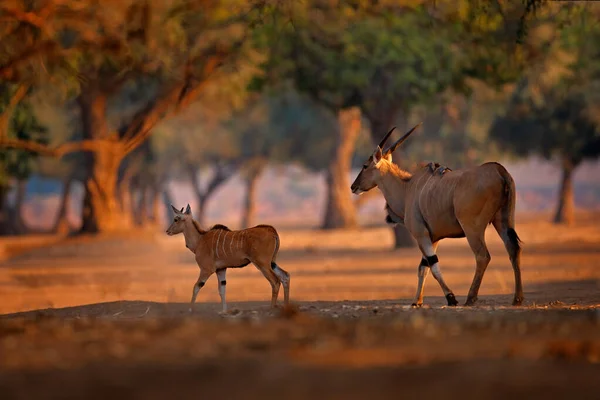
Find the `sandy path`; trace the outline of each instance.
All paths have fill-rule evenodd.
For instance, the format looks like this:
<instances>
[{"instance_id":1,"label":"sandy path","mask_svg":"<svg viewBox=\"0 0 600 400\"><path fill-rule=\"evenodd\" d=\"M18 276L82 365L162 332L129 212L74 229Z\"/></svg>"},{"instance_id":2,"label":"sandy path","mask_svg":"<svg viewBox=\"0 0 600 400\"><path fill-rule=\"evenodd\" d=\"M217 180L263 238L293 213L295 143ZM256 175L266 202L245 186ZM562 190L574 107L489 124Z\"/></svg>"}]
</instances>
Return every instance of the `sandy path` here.
<instances>
[{"instance_id":1,"label":"sandy path","mask_svg":"<svg viewBox=\"0 0 600 400\"><path fill-rule=\"evenodd\" d=\"M184 247L182 237L168 237L158 234L148 238L108 238L97 240L80 239L39 249L0 263L0 314L41 308L70 306L120 300L139 300L159 302L187 302L198 273L192 254ZM410 304L416 288L416 269L420 256L417 249L389 251L392 239L388 228L375 228L358 231L340 232L281 231L282 248L279 263L292 274L292 300L297 301L380 300L397 300L401 304ZM545 304L556 301L587 305L600 304L600 228L589 222L574 229L562 229L546 223L526 222L519 226L519 233L525 244L522 265L526 305ZM492 261L486 273L480 292L481 304L510 304L514 285L513 273L502 244L491 228L486 232ZM460 302L464 301L474 273L474 259L465 239L442 241L438 252L445 280L454 291ZM270 285L252 265L245 268L228 271L227 297L230 302L267 301L270 297ZM441 289L430 276L425 285L425 303L436 306L443 305ZM197 299L201 304L219 301L215 278L211 277Z\"/></svg>"}]
</instances>

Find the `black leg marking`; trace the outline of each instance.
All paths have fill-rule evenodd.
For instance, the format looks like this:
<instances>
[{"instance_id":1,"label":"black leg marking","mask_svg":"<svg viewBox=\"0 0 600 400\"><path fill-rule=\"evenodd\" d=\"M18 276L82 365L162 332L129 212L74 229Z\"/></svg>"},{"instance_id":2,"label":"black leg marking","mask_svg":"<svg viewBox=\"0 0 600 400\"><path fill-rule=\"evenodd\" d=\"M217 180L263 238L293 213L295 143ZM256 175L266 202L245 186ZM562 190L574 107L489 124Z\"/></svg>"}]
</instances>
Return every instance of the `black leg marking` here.
<instances>
[{"instance_id":1,"label":"black leg marking","mask_svg":"<svg viewBox=\"0 0 600 400\"><path fill-rule=\"evenodd\" d=\"M276 268L278 267L277 264L275 262L271 262L271 266L272 270L278 269Z\"/></svg>"},{"instance_id":2,"label":"black leg marking","mask_svg":"<svg viewBox=\"0 0 600 400\"><path fill-rule=\"evenodd\" d=\"M224 280L219 283L223 286L226 286L226 280Z\"/></svg>"},{"instance_id":3,"label":"black leg marking","mask_svg":"<svg viewBox=\"0 0 600 400\"><path fill-rule=\"evenodd\" d=\"M198 285L201 289L205 284L205 282L199 282Z\"/></svg>"},{"instance_id":4,"label":"black leg marking","mask_svg":"<svg viewBox=\"0 0 600 400\"><path fill-rule=\"evenodd\" d=\"M426 258L423 257L420 262L419 266L429 266L429 264Z\"/></svg>"},{"instance_id":5,"label":"black leg marking","mask_svg":"<svg viewBox=\"0 0 600 400\"><path fill-rule=\"evenodd\" d=\"M434 264L439 262L437 255L432 255L434 256L429 256L427 257L427 261L429 266L433 266Z\"/></svg>"},{"instance_id":6,"label":"black leg marking","mask_svg":"<svg viewBox=\"0 0 600 400\"><path fill-rule=\"evenodd\" d=\"M455 297L453 293L448 293L446 296L447 302L449 306L457 306L458 304L458 302Z\"/></svg>"}]
</instances>

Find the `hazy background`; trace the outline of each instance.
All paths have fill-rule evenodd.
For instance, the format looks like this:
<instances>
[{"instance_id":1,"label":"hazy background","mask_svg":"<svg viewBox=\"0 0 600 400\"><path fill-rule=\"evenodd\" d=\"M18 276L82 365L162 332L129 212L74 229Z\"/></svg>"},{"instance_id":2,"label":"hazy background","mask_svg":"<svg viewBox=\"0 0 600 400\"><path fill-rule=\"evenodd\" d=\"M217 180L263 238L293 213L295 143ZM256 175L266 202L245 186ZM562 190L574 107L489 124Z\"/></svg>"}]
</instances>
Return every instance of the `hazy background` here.
<instances>
[{"instance_id":1,"label":"hazy background","mask_svg":"<svg viewBox=\"0 0 600 400\"><path fill-rule=\"evenodd\" d=\"M410 170L432 160L454 169L493 160L503 162L516 179L518 195L517 212L543 212L557 223L570 224L576 209L595 210L600 202L598 117L600 65L598 16L600 7L592 2L523 3L516 1L305 1L301 2L189 1L110 1L104 6L84 1L3 1L0 71L2 96L2 118L0 170L0 234L9 235L47 232L98 233L142 228L163 229L170 217L169 202L179 207L191 204L195 217L206 225L219 222L238 228L263 223L331 229L383 223L383 199L376 191L359 199L350 195L349 184L382 135L392 126L398 126L396 136L421 120L424 126L393 157L402 166ZM396 230L396 247L411 246L410 237L400 228Z\"/></svg>"}]
</instances>

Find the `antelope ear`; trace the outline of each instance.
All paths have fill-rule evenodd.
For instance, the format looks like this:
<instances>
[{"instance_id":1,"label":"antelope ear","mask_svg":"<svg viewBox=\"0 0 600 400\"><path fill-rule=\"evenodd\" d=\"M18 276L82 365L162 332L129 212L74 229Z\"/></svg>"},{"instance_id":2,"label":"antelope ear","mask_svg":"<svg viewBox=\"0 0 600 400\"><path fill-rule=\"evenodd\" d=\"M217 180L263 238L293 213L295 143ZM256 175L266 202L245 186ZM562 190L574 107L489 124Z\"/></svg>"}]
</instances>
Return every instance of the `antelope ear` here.
<instances>
[{"instance_id":1,"label":"antelope ear","mask_svg":"<svg viewBox=\"0 0 600 400\"><path fill-rule=\"evenodd\" d=\"M171 204L172 210L173 210L175 214L179 214L181 212L177 209L172 205Z\"/></svg>"},{"instance_id":2,"label":"antelope ear","mask_svg":"<svg viewBox=\"0 0 600 400\"><path fill-rule=\"evenodd\" d=\"M382 150L380 146L377 146L377 147L373 155L373 159L374 163L378 163L382 158L383 157Z\"/></svg>"},{"instance_id":3,"label":"antelope ear","mask_svg":"<svg viewBox=\"0 0 600 400\"><path fill-rule=\"evenodd\" d=\"M189 204L187 204L187 207L185 211L185 214L189 214L187 215L191 214L191 208Z\"/></svg>"},{"instance_id":4,"label":"antelope ear","mask_svg":"<svg viewBox=\"0 0 600 400\"><path fill-rule=\"evenodd\" d=\"M183 206L180 211L179 212L179 213L183 213L184 210Z\"/></svg>"}]
</instances>

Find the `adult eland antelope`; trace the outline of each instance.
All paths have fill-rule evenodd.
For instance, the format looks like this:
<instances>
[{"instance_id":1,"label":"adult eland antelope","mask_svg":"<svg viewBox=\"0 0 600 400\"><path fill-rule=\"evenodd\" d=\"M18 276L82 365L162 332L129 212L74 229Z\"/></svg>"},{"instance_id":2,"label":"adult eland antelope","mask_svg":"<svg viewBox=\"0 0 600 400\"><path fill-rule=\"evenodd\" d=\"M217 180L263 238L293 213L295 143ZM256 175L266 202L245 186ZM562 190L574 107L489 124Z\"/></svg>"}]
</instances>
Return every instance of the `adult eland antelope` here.
<instances>
[{"instance_id":1,"label":"adult eland antelope","mask_svg":"<svg viewBox=\"0 0 600 400\"><path fill-rule=\"evenodd\" d=\"M503 241L509 256L515 276L515 290L513 305L520 305L523 300L523 292L520 268L520 240L515 230L515 181L500 163L491 162L475 167L438 173L432 172L431 168L422 168L413 174L401 169L392 162L392 154L420 124L418 124L387 149L383 150L384 146L394 129L389 131L363 166L351 187L353 194L360 194L378 186L387 201L388 221L404 224L416 241L422 253L422 259L418 268L418 285L413 307L421 306L423 302L423 285L430 269L442 289L449 305L454 306L458 304L453 292L446 284L442 276L436 251L439 241L445 238L466 238L476 258L476 270L465 305L473 305L476 301L483 276L491 258L486 245L484 236L487 225L492 224Z\"/></svg>"},{"instance_id":2,"label":"adult eland antelope","mask_svg":"<svg viewBox=\"0 0 600 400\"><path fill-rule=\"evenodd\" d=\"M193 219L191 209L188 203L186 210L179 210L171 205L174 212L174 219L166 232L169 236L183 233L186 247L195 254L195 258L200 270L199 278L194 285L190 308L191 312L199 291L214 272L217 276L219 292L222 305L222 312L227 312L226 297L226 269L231 268L241 268L253 263L271 284L272 290L271 307L276 306L280 286L283 285L285 306L289 304L289 296L290 274L281 268L276 262L276 258L280 243L279 236L275 228L269 225L258 225L254 227L237 231L232 231L224 225L216 225L207 231L203 230L198 222Z\"/></svg>"}]
</instances>

